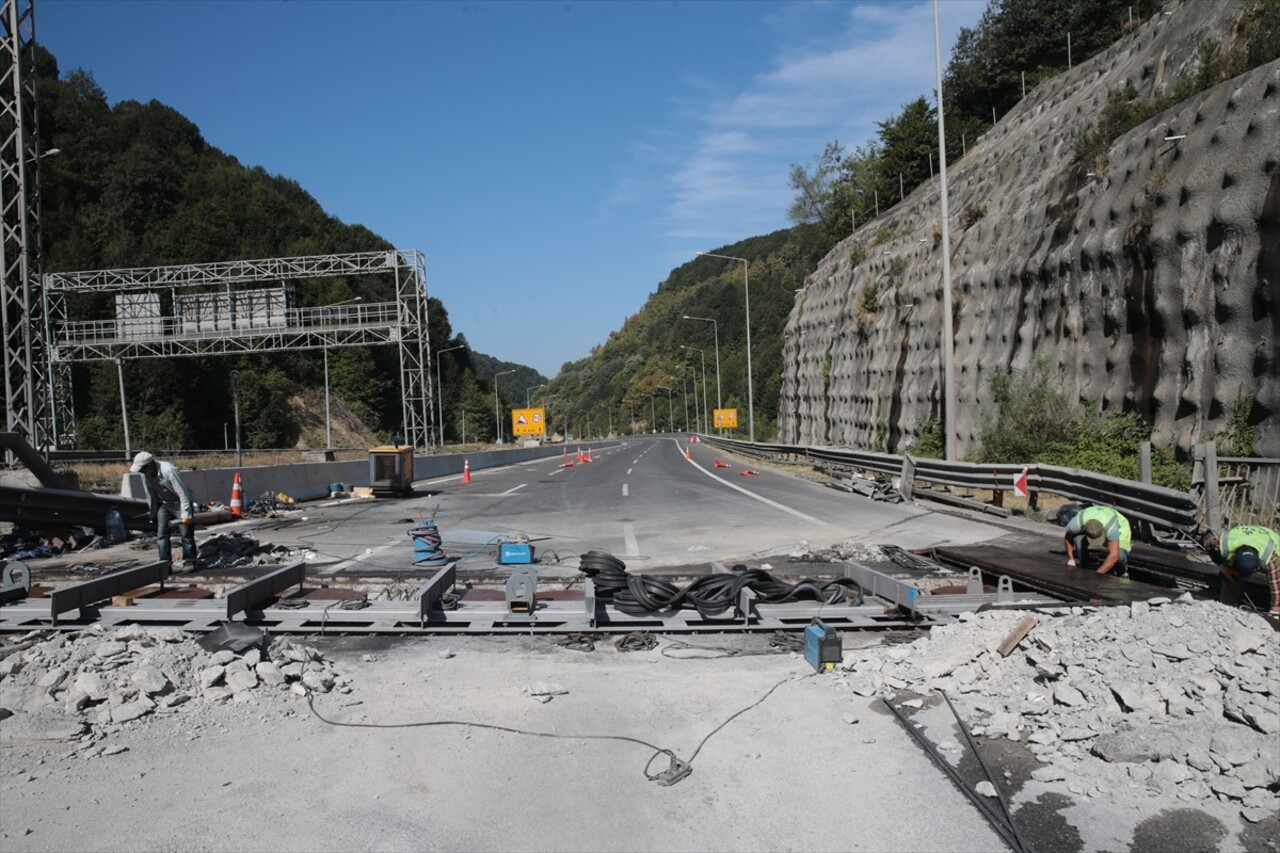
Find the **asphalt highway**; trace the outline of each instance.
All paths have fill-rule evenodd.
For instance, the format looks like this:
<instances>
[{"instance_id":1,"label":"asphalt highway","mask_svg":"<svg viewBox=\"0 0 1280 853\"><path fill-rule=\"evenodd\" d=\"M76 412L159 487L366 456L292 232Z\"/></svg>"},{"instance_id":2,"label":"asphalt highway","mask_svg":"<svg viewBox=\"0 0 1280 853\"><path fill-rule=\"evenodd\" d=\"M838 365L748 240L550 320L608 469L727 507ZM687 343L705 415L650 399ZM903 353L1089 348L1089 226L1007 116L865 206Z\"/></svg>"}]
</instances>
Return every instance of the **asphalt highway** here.
<instances>
[{"instance_id":1,"label":"asphalt highway","mask_svg":"<svg viewBox=\"0 0 1280 853\"><path fill-rule=\"evenodd\" d=\"M572 446L567 455L472 472L472 482L464 484L459 476L417 482L412 498L384 500L355 499L308 504L293 522L247 521L240 527L263 541L305 550L316 574L344 575L410 571L413 545L406 531L423 518L435 519L448 556L460 559L459 569L495 567L496 540L525 536L534 544L542 575L554 576L558 565L571 575L578 555L592 549L607 551L625 561L631 571L660 571L719 562L755 564L805 548L824 548L850 539L907 548L988 541L1005 533L1001 528L916 505L879 503L795 475L724 455L711 447L668 437L626 439L592 452L592 462L578 462Z\"/></svg>"}]
</instances>

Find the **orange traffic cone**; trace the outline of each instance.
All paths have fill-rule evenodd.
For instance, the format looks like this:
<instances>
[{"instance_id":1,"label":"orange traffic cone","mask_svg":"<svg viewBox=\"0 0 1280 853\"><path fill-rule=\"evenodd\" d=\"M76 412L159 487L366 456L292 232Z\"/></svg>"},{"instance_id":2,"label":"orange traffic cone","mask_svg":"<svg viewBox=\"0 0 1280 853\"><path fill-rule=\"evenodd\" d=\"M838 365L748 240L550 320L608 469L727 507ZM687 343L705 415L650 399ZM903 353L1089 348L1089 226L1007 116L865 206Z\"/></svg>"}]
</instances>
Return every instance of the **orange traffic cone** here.
<instances>
[{"instance_id":1,"label":"orange traffic cone","mask_svg":"<svg viewBox=\"0 0 1280 853\"><path fill-rule=\"evenodd\" d=\"M464 458L464 467L461 482L465 484L471 483L472 479L469 466L469 460Z\"/></svg>"},{"instance_id":2,"label":"orange traffic cone","mask_svg":"<svg viewBox=\"0 0 1280 853\"><path fill-rule=\"evenodd\" d=\"M593 462L592 449L588 447L586 458L587 463Z\"/></svg>"},{"instance_id":3,"label":"orange traffic cone","mask_svg":"<svg viewBox=\"0 0 1280 853\"><path fill-rule=\"evenodd\" d=\"M691 452L689 446L687 445L684 451L684 458L687 460L691 460Z\"/></svg>"},{"instance_id":4,"label":"orange traffic cone","mask_svg":"<svg viewBox=\"0 0 1280 853\"><path fill-rule=\"evenodd\" d=\"M562 457L567 457L567 447L562 447Z\"/></svg>"},{"instance_id":5,"label":"orange traffic cone","mask_svg":"<svg viewBox=\"0 0 1280 853\"><path fill-rule=\"evenodd\" d=\"M727 463L717 459L714 464L714 468L727 468L728 464Z\"/></svg>"},{"instance_id":6,"label":"orange traffic cone","mask_svg":"<svg viewBox=\"0 0 1280 853\"><path fill-rule=\"evenodd\" d=\"M757 475L759 472L749 469L745 469L739 473L743 476Z\"/></svg>"},{"instance_id":7,"label":"orange traffic cone","mask_svg":"<svg viewBox=\"0 0 1280 853\"><path fill-rule=\"evenodd\" d=\"M230 510L233 517L243 517L243 492L241 476L238 471L234 474L230 505Z\"/></svg>"},{"instance_id":8,"label":"orange traffic cone","mask_svg":"<svg viewBox=\"0 0 1280 853\"><path fill-rule=\"evenodd\" d=\"M582 449L579 447L577 450L577 463L584 463L585 459Z\"/></svg>"}]
</instances>

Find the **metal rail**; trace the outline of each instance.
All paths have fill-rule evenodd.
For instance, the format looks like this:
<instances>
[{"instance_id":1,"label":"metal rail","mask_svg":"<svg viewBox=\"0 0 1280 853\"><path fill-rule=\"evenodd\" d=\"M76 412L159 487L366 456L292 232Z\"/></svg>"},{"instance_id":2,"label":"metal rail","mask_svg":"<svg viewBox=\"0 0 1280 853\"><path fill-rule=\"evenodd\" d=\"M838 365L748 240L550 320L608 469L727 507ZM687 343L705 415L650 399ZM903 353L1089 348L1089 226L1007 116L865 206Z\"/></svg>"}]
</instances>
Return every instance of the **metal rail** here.
<instances>
[{"instance_id":1,"label":"metal rail","mask_svg":"<svg viewBox=\"0 0 1280 853\"><path fill-rule=\"evenodd\" d=\"M913 494L913 482L969 489L990 489L997 492L1013 491L1015 478L1024 473L1023 465L953 462L847 449L752 443L706 435L705 441L721 448L750 455L792 456L901 478L900 491L908 500ZM1191 494L1151 484L1134 482L1085 470L1033 464L1025 467L1029 492L1047 492L1090 504L1113 506L1132 521L1145 521L1164 529L1189 530L1197 525L1197 504Z\"/></svg>"},{"instance_id":2,"label":"metal rail","mask_svg":"<svg viewBox=\"0 0 1280 853\"><path fill-rule=\"evenodd\" d=\"M74 626L58 622L58 615L76 607L83 607L168 578L167 565L159 564L118 573L54 592L53 599L30 598L0 607L0 631L25 631L43 628L78 629L87 625L164 624L192 631L210 631L243 614L243 622L278 632L320 632L416 634L472 634L596 632L615 633L648 630L676 633L800 630L818 616L835 629L849 630L924 627L951 622L962 612L1016 602L1026 607L1060 603L1038 595L1002 593L920 597L911 608L909 585L866 567L849 564L844 575L855 578L868 594L863 605L814 602L762 603L751 595L741 598L734 613L705 618L695 610L670 610L636 615L617 610L611 598L599 597L589 578L580 596L538 597L532 612L513 618L504 599L482 590L459 590L456 609L444 610L439 606L444 593L455 585L456 571L451 565L440 570L416 592L416 600L405 602L376 601L359 610L341 610L332 599L311 599L305 585L305 564L297 563L232 589L223 600L195 597L181 601L151 596L136 599L128 606L104 605L82 615ZM289 602L307 601L303 608L270 603L279 592L296 583L302 588Z\"/></svg>"},{"instance_id":3,"label":"metal rail","mask_svg":"<svg viewBox=\"0 0 1280 853\"><path fill-rule=\"evenodd\" d=\"M126 527L138 531L154 532L147 502L119 496L99 495L86 492L59 489L11 486L0 486L0 521L11 522L20 527L37 529L45 527L88 527L104 531L106 514L113 505L119 509Z\"/></svg>"}]
</instances>

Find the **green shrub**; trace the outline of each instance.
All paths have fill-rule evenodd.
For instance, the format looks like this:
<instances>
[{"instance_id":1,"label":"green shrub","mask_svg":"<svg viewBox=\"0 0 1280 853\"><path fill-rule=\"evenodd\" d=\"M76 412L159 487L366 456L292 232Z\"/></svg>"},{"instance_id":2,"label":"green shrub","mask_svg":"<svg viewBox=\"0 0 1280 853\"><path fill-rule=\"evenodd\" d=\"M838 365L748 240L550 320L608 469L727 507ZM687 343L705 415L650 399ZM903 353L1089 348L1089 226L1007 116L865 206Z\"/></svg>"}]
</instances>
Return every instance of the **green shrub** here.
<instances>
[{"instance_id":1,"label":"green shrub","mask_svg":"<svg viewBox=\"0 0 1280 853\"><path fill-rule=\"evenodd\" d=\"M912 456L918 458L926 458L941 459L945 457L945 438L942 421L935 418L930 418L921 424L919 437L907 452Z\"/></svg>"}]
</instances>

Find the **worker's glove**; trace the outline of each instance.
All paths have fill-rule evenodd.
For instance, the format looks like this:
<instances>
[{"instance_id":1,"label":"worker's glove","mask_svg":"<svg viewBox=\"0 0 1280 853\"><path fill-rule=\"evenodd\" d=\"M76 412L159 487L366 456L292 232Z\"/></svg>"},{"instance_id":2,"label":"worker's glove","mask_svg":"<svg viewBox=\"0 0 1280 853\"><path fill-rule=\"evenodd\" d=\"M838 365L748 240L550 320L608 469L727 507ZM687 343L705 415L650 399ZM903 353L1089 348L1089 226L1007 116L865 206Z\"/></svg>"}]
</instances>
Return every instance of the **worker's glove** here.
<instances>
[{"instance_id":1,"label":"worker's glove","mask_svg":"<svg viewBox=\"0 0 1280 853\"><path fill-rule=\"evenodd\" d=\"M1067 562L1067 566L1070 567L1075 567L1076 563L1075 559L1069 559Z\"/></svg>"}]
</instances>

